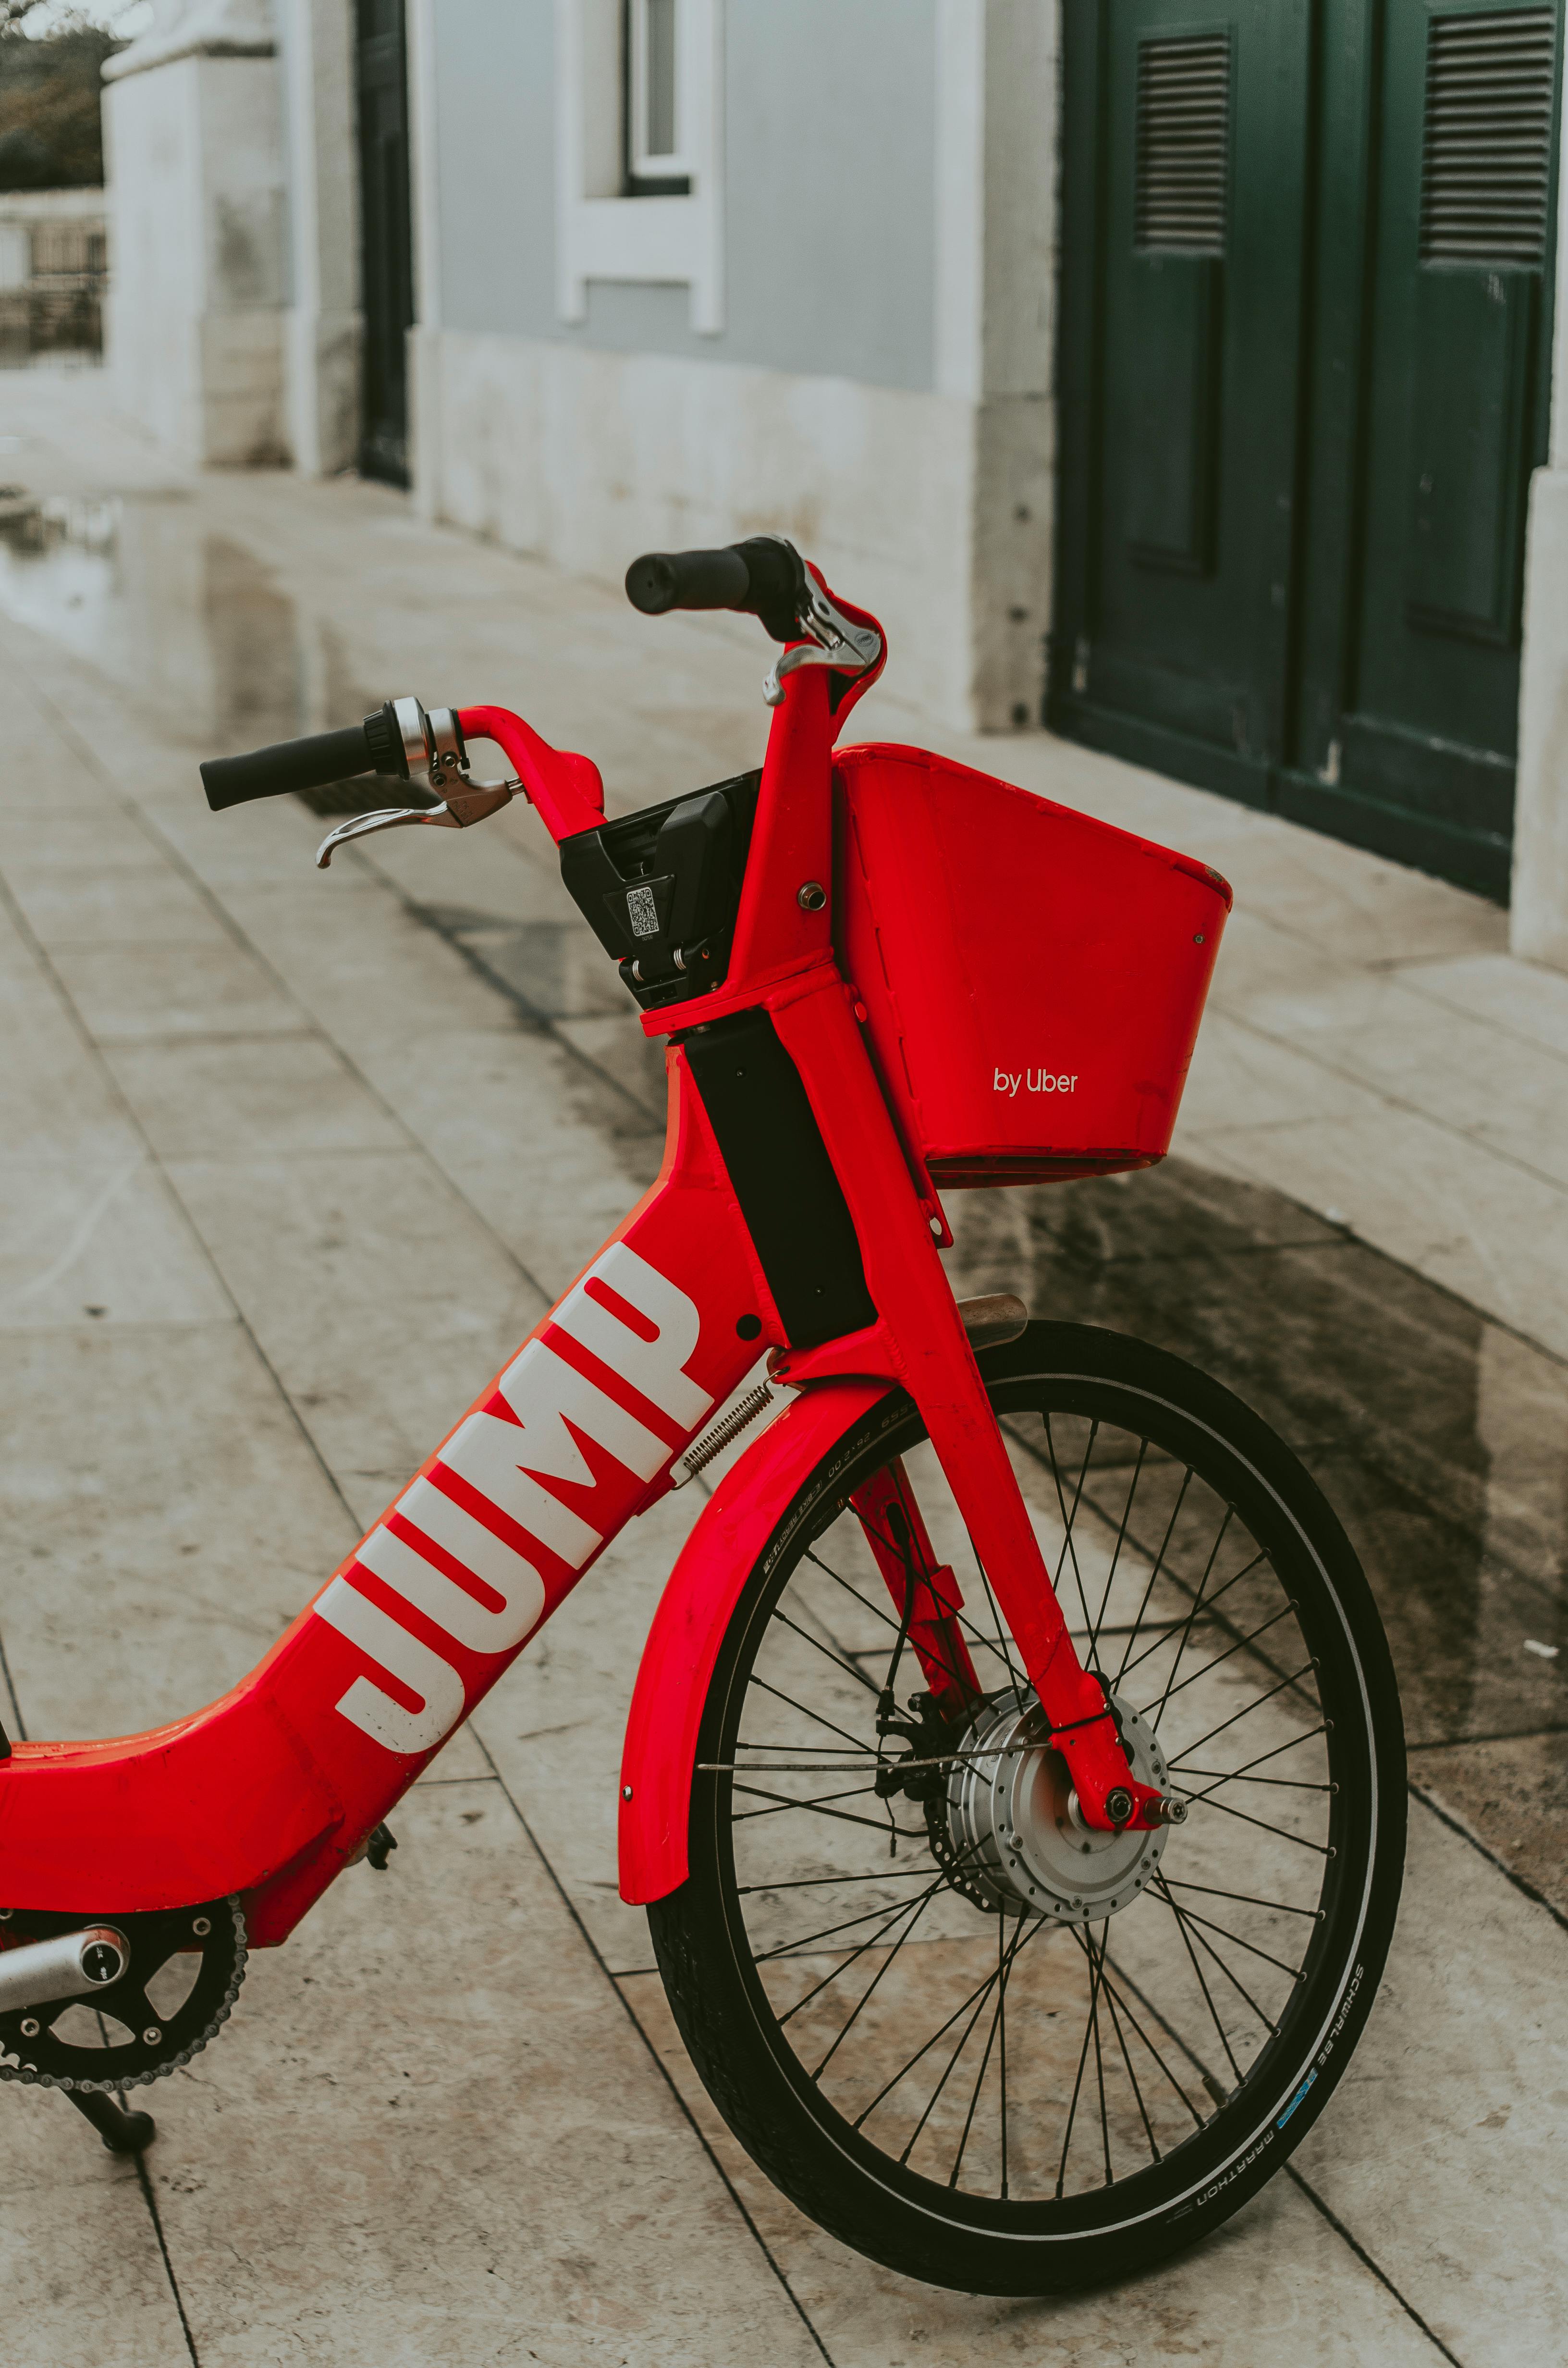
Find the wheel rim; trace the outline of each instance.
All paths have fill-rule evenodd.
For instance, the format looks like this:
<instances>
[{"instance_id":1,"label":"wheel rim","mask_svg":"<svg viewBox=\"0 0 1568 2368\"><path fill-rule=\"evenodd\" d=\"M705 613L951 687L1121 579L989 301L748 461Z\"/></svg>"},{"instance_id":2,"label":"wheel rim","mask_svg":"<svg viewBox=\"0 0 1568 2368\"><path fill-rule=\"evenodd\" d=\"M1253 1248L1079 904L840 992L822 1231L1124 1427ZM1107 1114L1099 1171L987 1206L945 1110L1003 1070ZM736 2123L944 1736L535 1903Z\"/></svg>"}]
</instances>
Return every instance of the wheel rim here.
<instances>
[{"instance_id":1,"label":"wheel rim","mask_svg":"<svg viewBox=\"0 0 1568 2368\"><path fill-rule=\"evenodd\" d=\"M1033 1381L1002 1384L994 1401L1079 1652L1126 1709L1130 1747L1158 1755L1192 1812L1139 1870L1064 1906L1063 1861L1035 1841L1006 1869L1001 1801L1037 1801L1059 1811L1016 1649L972 1558L934 1459L912 1425L867 1455L791 1544L753 1607L724 1702L710 1778L728 1915L757 2020L807 2108L876 2175L983 2226L1082 2225L1168 2200L1222 2158L1305 2058L1343 1965L1342 1927L1370 1850L1371 1742L1354 1653L1321 1565L1281 1503L1217 1438L1176 1410L1114 1383ZM986 1697L936 1779L937 1800L878 1796L877 1705L890 1680L900 1713L925 1683L846 1496L900 1449L939 1556L951 1560L967 1600L960 1625ZM993 1817L977 1819L973 1801L989 1779Z\"/></svg>"}]
</instances>

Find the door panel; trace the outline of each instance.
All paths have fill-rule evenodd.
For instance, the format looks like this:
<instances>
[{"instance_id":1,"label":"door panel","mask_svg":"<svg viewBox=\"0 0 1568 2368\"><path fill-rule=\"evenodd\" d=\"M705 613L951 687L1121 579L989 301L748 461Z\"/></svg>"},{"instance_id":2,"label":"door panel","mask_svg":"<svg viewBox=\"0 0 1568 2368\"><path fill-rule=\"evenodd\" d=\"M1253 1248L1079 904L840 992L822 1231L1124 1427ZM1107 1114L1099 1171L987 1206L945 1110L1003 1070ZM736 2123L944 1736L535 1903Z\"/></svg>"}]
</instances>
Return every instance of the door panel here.
<instances>
[{"instance_id":1,"label":"door panel","mask_svg":"<svg viewBox=\"0 0 1568 2368\"><path fill-rule=\"evenodd\" d=\"M1471 863L1505 882L1518 696L1520 585L1528 472L1545 458L1546 395L1540 324L1551 168L1556 10L1489 0L1399 0L1386 11L1371 333L1365 367L1368 402L1365 524L1343 782L1347 791L1405 805L1472 837ZM1445 744L1434 751L1429 799L1423 793L1422 741Z\"/></svg>"},{"instance_id":2,"label":"door panel","mask_svg":"<svg viewBox=\"0 0 1568 2368\"><path fill-rule=\"evenodd\" d=\"M1087 530L1093 552L1086 608L1074 638L1069 700L1093 737L1097 716L1121 713L1150 730L1206 742L1244 794L1265 794L1267 752L1278 731L1285 693L1306 124L1291 96L1307 73L1311 14L1308 0L1244 0L1197 17L1188 0L1119 0L1096 14L1093 104L1098 126L1100 427Z\"/></svg>"},{"instance_id":3,"label":"door panel","mask_svg":"<svg viewBox=\"0 0 1568 2368\"><path fill-rule=\"evenodd\" d=\"M1514 268L1482 271L1431 268L1417 276L1414 348L1415 426L1410 472L1414 492L1407 555L1406 617L1413 628L1510 647L1516 643L1528 450L1530 370L1539 287L1537 274Z\"/></svg>"},{"instance_id":4,"label":"door panel","mask_svg":"<svg viewBox=\"0 0 1568 2368\"><path fill-rule=\"evenodd\" d=\"M1134 305L1150 366L1137 375L1130 391L1123 541L1135 565L1207 577L1213 570L1218 465L1222 265L1217 256L1153 253L1133 256Z\"/></svg>"},{"instance_id":5,"label":"door panel","mask_svg":"<svg viewBox=\"0 0 1568 2368\"><path fill-rule=\"evenodd\" d=\"M1046 713L1055 727L1489 891L1506 894L1516 738L1524 527L1530 472L1546 457L1562 0L1262 0L1202 15L1154 0L1066 0L1058 589Z\"/></svg>"}]
</instances>

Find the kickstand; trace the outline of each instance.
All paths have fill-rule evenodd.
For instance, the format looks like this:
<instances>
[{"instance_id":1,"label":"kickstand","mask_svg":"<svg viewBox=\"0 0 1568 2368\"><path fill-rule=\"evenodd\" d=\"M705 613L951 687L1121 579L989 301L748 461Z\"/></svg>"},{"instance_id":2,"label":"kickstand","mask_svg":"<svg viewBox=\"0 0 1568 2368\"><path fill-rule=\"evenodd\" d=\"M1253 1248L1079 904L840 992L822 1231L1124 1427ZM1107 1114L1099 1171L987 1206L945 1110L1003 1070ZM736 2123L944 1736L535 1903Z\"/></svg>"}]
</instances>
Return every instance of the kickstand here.
<instances>
[{"instance_id":1,"label":"kickstand","mask_svg":"<svg viewBox=\"0 0 1568 2368\"><path fill-rule=\"evenodd\" d=\"M120 2156L140 2156L156 2135L154 2118L143 2111L127 2112L105 2092L65 2090L68 2100L99 2133L106 2147Z\"/></svg>"}]
</instances>

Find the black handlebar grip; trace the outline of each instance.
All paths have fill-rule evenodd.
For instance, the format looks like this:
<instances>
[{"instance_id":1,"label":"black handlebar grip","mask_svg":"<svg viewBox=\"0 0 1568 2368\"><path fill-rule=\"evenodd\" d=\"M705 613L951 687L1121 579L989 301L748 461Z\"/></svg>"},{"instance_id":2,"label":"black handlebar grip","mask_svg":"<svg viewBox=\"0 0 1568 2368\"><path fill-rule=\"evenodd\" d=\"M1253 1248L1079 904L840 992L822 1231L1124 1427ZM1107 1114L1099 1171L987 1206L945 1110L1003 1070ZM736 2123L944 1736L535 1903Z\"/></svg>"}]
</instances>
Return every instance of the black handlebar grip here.
<instances>
[{"instance_id":1,"label":"black handlebar grip","mask_svg":"<svg viewBox=\"0 0 1568 2368\"><path fill-rule=\"evenodd\" d=\"M674 609L745 609L749 605L751 585L746 561L739 550L730 548L668 554L650 552L633 561L626 573L626 591L632 605L644 614L656 615Z\"/></svg>"},{"instance_id":2,"label":"black handlebar grip","mask_svg":"<svg viewBox=\"0 0 1568 2368\"><path fill-rule=\"evenodd\" d=\"M756 614L772 638L782 643L795 638L806 584L803 565L793 546L775 536L758 536L725 549L673 553L649 553L632 561L624 581L629 599L642 614L658 615L675 609L723 609Z\"/></svg>"},{"instance_id":3,"label":"black handlebar grip","mask_svg":"<svg viewBox=\"0 0 1568 2368\"><path fill-rule=\"evenodd\" d=\"M299 738L240 756L207 760L199 768L210 808L218 812L245 802L319 788L378 769L364 723L332 732Z\"/></svg>"}]
</instances>

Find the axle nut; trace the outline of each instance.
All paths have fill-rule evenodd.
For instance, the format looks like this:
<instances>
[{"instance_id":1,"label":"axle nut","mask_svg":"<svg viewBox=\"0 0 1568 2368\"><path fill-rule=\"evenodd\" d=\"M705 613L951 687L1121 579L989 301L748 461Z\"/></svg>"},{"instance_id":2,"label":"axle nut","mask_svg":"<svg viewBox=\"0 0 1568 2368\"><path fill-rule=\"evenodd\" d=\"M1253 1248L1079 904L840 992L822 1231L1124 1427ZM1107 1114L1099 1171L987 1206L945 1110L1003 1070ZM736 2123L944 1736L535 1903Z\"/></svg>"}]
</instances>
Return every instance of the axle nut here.
<instances>
[{"instance_id":1,"label":"axle nut","mask_svg":"<svg viewBox=\"0 0 1568 2368\"><path fill-rule=\"evenodd\" d=\"M1132 1793L1124 1787L1114 1787L1106 1795L1105 1804L1106 1815L1119 1827L1126 1823L1133 1810Z\"/></svg>"}]
</instances>

